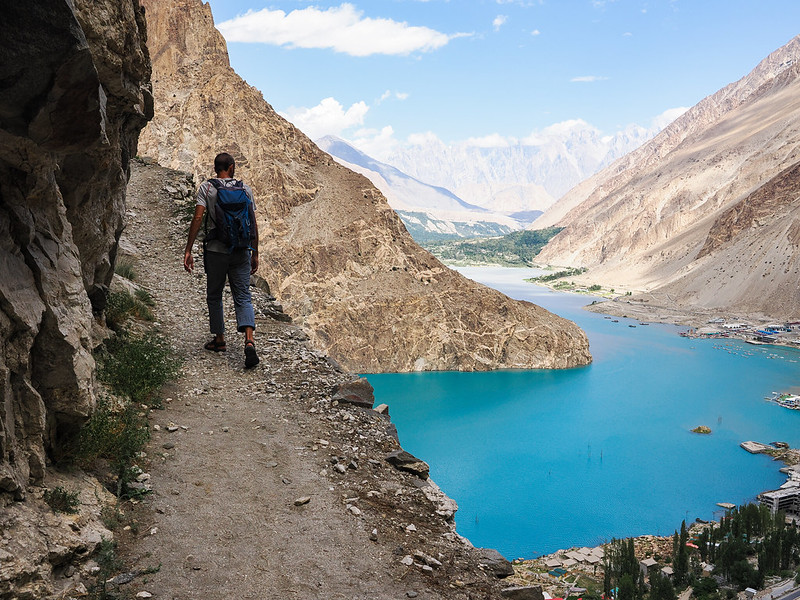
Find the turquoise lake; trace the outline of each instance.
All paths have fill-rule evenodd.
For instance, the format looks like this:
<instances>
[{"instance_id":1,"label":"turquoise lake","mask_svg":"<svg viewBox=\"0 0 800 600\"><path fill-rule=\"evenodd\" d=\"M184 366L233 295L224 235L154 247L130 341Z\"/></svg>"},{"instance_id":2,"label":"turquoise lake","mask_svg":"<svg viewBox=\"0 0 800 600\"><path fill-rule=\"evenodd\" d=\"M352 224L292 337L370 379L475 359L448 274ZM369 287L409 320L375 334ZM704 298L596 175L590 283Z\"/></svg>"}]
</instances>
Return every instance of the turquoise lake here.
<instances>
[{"instance_id":1,"label":"turquoise lake","mask_svg":"<svg viewBox=\"0 0 800 600\"><path fill-rule=\"evenodd\" d=\"M451 372L367 375L376 392L376 403L387 403L404 448L431 464L431 478L458 503L457 531L477 546L495 548L509 558L529 558L574 546L593 546L616 537L646 534L671 534L685 520L718 518L722 513L716 502L744 503L786 481L778 463L765 456L749 454L738 446L743 441L784 441L800 447L800 411L787 410L763 399L773 391L796 391L800 382L800 351L725 340L690 340L678 336L679 327L656 324L645 326L621 317L618 323L582 309L592 297L558 293L524 282L531 269L459 268L462 273L518 299L529 300L578 323L588 334L594 361L589 367L559 371L540 370L475 373ZM705 424L713 429L711 436L690 433L690 429Z\"/></svg>"}]
</instances>

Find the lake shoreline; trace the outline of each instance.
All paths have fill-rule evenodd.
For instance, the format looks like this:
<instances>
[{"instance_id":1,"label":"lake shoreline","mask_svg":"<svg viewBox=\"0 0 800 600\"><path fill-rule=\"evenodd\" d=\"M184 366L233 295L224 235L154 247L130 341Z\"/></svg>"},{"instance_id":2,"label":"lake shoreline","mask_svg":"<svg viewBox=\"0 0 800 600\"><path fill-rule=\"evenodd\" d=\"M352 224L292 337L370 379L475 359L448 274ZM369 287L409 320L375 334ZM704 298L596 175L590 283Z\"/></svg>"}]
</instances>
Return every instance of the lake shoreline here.
<instances>
[{"instance_id":1,"label":"lake shoreline","mask_svg":"<svg viewBox=\"0 0 800 600\"><path fill-rule=\"evenodd\" d=\"M709 373L725 373L740 354L718 351L714 345L682 343L672 327L656 326L630 330L593 313L607 313L611 303L603 302L585 310L593 298L585 294L569 293L524 281L536 275L536 270L492 267L461 268L460 273L520 300L530 301L579 324L592 338L597 359L592 368L578 371L518 372L376 376L376 397L390 405L408 449L432 462L438 483L462 506L456 517L459 533L477 545L497 548L509 558L542 556L563 544L593 545L612 536L622 537L669 532L684 513L710 519L714 502L727 498L741 504L754 500L756 494L779 487L784 477L761 460L736 458L741 440L772 436L797 446L798 438L781 424L787 420L779 414L761 416L763 403L751 401L767 394L759 385L728 386L729 378L709 382ZM609 480L625 491L626 507L651 501L637 497L640 486L628 486L628 475L616 474L622 464L642 473L668 454L675 465L675 451L667 441L701 423L717 421L714 436L681 437L680 447L695 446L685 468L700 468L711 475L706 485L685 498L674 497L669 472L655 482L658 496L673 499L660 518L646 510L632 512L623 520L606 517L631 511L600 509L614 504L597 493L590 497L576 495L575 517L559 522L562 505L548 499L563 496L571 485L565 474L580 471L584 484L602 492ZM464 470L474 470L471 476L503 481L505 456L528 464L524 479L515 474L503 495L531 486L538 490L535 503L539 517L530 519L524 503L516 504L509 496L490 504L462 479ZM637 435L655 422L665 430L648 454L629 449L617 432L619 414L641 422ZM788 389L787 369L795 366L769 360L764 348L740 367L756 374L746 381L771 381L769 389ZM446 445L425 428L467 428L492 421L503 424L504 436L490 443L466 434ZM547 433L557 411L559 423L592 422L591 429L569 429L579 443L571 443L569 457L556 450L565 440ZM700 393L698 401L675 412L676 399ZM732 485L730 473L747 471L749 486ZM650 373L649 377L620 377L621 372L635 364L634 373ZM619 315L646 321L645 314L626 310ZM408 396L418 400L434 391L431 404L407 401ZM482 455L499 457L487 463L463 456ZM501 404L486 403L499 390L503 390ZM679 371L685 375L677 381L667 374ZM596 518L602 515L606 520L599 527ZM651 347L656 354L652 360L647 355ZM517 418L523 408L527 419ZM633 306L625 302L620 311Z\"/></svg>"}]
</instances>

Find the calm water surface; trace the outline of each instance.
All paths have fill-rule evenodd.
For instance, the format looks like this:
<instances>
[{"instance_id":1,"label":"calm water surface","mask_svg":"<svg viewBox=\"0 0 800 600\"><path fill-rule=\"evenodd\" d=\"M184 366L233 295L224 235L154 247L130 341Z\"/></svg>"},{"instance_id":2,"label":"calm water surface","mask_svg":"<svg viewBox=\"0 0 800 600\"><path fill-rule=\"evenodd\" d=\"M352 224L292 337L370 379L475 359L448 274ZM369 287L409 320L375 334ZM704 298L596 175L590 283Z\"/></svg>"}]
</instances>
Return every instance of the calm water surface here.
<instances>
[{"instance_id":1,"label":"calm water surface","mask_svg":"<svg viewBox=\"0 0 800 600\"><path fill-rule=\"evenodd\" d=\"M477 546L494 547L508 557L531 557L571 546L595 545L614 537L671 533L683 519L719 517L717 502L742 503L786 481L778 463L738 448L741 441L785 441L800 447L800 413L763 401L773 391L798 390L800 370L800 351L718 340L688 340L678 336L679 327L654 324L643 326L632 320L620 318L618 323L581 309L592 298L555 292L521 281L533 273L526 269L463 268L462 273L516 298L529 300L578 323L588 334L594 361L589 367L558 371L505 371L485 373L433 373L369 375L378 403L388 403L404 448L431 464L431 477L460 505L456 518L458 532ZM710 426L714 433L705 437L688 431L701 424Z\"/></svg>"}]
</instances>

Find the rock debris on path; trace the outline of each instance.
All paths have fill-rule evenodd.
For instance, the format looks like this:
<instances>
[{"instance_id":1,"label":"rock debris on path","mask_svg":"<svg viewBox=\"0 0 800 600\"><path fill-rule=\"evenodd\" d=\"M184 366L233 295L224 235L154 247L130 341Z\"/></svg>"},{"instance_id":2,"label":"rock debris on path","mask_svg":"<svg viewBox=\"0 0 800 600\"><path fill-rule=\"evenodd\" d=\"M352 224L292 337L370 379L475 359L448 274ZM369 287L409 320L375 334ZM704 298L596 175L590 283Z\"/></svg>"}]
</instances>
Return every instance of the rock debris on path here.
<instances>
[{"instance_id":1,"label":"rock debris on path","mask_svg":"<svg viewBox=\"0 0 800 600\"><path fill-rule=\"evenodd\" d=\"M353 375L341 372L335 362L309 347L303 330L274 318L282 313L266 289L252 288L257 318L256 341L261 363L245 371L243 335L236 333L230 294L225 295L228 352L212 353L201 348L209 337L202 268L189 275L182 270L182 254L193 185L182 173L133 162L127 218L120 250L136 262L137 281L155 297L157 325L185 362L180 378L163 390L165 410L151 412L152 437L148 450L151 493L145 500L140 520L148 522L125 549L132 571L161 566L138 588L157 598L188 600L213 598L292 599L486 598L497 597L502 586L493 569L481 565L480 554L453 532L454 505L429 479L423 462L411 457L417 468L402 472L387 462L386 457L401 450L389 417L364 406L364 384ZM346 395L358 396L354 405Z\"/></svg>"}]
</instances>

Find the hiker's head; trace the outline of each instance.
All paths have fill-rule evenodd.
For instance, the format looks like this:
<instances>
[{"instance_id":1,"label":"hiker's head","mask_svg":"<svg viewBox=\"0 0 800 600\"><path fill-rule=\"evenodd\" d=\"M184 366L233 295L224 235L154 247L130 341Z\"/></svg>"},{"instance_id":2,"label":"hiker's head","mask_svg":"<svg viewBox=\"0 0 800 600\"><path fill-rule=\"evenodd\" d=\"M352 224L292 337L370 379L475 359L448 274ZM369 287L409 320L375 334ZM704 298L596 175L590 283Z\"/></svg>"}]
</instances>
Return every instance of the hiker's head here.
<instances>
[{"instance_id":1,"label":"hiker's head","mask_svg":"<svg viewBox=\"0 0 800 600\"><path fill-rule=\"evenodd\" d=\"M233 177L235 169L235 162L233 156L224 152L217 155L214 160L214 169L217 175L218 175L226 171L230 177Z\"/></svg>"}]
</instances>

